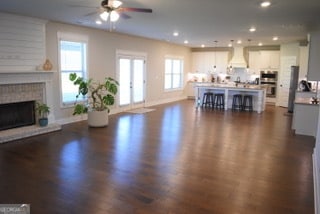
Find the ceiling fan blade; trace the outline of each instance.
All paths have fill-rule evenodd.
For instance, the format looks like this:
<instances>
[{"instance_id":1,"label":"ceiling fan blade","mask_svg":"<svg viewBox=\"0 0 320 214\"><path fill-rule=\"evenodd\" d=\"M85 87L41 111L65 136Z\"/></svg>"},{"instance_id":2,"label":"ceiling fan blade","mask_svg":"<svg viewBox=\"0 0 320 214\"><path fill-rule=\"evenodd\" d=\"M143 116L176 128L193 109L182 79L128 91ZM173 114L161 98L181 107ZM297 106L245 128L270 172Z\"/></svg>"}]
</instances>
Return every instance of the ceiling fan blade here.
<instances>
[{"instance_id":1,"label":"ceiling fan blade","mask_svg":"<svg viewBox=\"0 0 320 214\"><path fill-rule=\"evenodd\" d=\"M91 12L87 14L84 15L84 17L86 17L94 15L98 13L96 10L95 12Z\"/></svg>"},{"instance_id":2,"label":"ceiling fan blade","mask_svg":"<svg viewBox=\"0 0 320 214\"><path fill-rule=\"evenodd\" d=\"M124 13L120 12L119 14L121 18L125 19L129 19L132 17Z\"/></svg>"},{"instance_id":3,"label":"ceiling fan blade","mask_svg":"<svg viewBox=\"0 0 320 214\"><path fill-rule=\"evenodd\" d=\"M135 8L127 7L126 7L119 8L120 11L123 12L121 11L126 12L139 12L152 13L152 9L144 8Z\"/></svg>"}]
</instances>

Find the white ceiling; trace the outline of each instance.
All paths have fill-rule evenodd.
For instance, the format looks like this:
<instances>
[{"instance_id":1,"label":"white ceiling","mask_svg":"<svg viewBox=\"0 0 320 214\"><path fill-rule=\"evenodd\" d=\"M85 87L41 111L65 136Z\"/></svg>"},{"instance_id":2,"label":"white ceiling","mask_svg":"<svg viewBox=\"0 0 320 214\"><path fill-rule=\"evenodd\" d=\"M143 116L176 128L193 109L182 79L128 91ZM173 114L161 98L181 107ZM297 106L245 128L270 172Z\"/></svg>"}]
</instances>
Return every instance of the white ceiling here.
<instances>
[{"instance_id":1,"label":"white ceiling","mask_svg":"<svg viewBox=\"0 0 320 214\"><path fill-rule=\"evenodd\" d=\"M249 45L256 45L259 41L266 45L276 45L289 42L303 40L307 39L307 34L312 30L320 27L320 0L271 0L272 4L269 8L260 8L260 0L123 0L123 7L140 7L153 9L153 13L148 13L126 12L132 18L128 19L120 19L115 25L113 31L117 32L162 40L184 45L183 41L188 40L189 44L185 46L194 47L200 47L202 43L208 47L215 47L214 40L218 41L217 46L226 46L232 40L242 39L244 46ZM109 24L97 25L94 23L98 17L98 13L90 16L88 14L98 10L101 0L0 0L0 11L13 13L50 20L104 29L109 31ZM255 26L257 30L253 33L249 32L250 26ZM272 36L279 36L279 41L272 41ZM179 32L179 36L175 37L171 34L175 31ZM252 40L249 44L248 39Z\"/></svg>"}]
</instances>

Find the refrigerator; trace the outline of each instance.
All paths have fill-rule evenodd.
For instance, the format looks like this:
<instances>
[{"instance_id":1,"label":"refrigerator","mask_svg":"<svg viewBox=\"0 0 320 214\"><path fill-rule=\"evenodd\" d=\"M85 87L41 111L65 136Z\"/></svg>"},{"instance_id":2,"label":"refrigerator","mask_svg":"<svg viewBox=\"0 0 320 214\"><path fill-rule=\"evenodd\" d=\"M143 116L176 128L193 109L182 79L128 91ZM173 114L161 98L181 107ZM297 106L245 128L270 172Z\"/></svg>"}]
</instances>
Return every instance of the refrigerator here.
<instances>
[{"instance_id":1,"label":"refrigerator","mask_svg":"<svg viewBox=\"0 0 320 214\"><path fill-rule=\"evenodd\" d=\"M291 71L290 84L289 89L288 106L288 111L289 113L293 113L294 108L295 94L298 87L299 73L299 66L291 66Z\"/></svg>"}]
</instances>

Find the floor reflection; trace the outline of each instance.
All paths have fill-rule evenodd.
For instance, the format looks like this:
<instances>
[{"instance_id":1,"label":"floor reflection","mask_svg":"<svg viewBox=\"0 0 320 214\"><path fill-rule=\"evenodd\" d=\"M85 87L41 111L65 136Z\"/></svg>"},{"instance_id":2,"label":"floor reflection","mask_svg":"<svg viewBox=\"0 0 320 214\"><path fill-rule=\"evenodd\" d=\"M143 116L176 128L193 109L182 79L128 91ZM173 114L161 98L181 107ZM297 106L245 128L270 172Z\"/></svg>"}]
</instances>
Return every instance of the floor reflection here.
<instances>
[{"instance_id":1,"label":"floor reflection","mask_svg":"<svg viewBox=\"0 0 320 214\"><path fill-rule=\"evenodd\" d=\"M128 115L122 117L118 120L117 129L115 140L115 151L113 161L113 165L115 170L112 175L113 179L122 184L130 182L133 177L127 177L130 173L138 171L141 163L139 161L141 157L143 139L145 135L144 131L145 123L145 119L143 115Z\"/></svg>"},{"instance_id":2,"label":"floor reflection","mask_svg":"<svg viewBox=\"0 0 320 214\"><path fill-rule=\"evenodd\" d=\"M160 140L161 138L160 151L157 153L159 154L159 158L161 162L165 161L169 161L175 159L177 155L177 150L181 141L181 128L182 124L181 123L182 119L181 110L179 106L174 106L171 108L165 109L163 117L161 127L160 125L161 131L161 135Z\"/></svg>"}]
</instances>

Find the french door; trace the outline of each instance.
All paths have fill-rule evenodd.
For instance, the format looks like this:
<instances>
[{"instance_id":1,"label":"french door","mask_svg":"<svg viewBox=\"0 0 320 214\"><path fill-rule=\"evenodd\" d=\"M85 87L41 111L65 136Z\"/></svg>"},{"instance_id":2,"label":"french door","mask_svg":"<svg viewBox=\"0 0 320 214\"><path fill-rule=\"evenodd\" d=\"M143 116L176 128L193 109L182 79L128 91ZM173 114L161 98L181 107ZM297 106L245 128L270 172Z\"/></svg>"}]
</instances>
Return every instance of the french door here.
<instances>
[{"instance_id":1,"label":"french door","mask_svg":"<svg viewBox=\"0 0 320 214\"><path fill-rule=\"evenodd\" d=\"M141 56L132 54L117 54L117 69L119 84L119 103L120 109L124 111L137 108L140 108L144 106L145 98L145 56Z\"/></svg>"}]
</instances>

